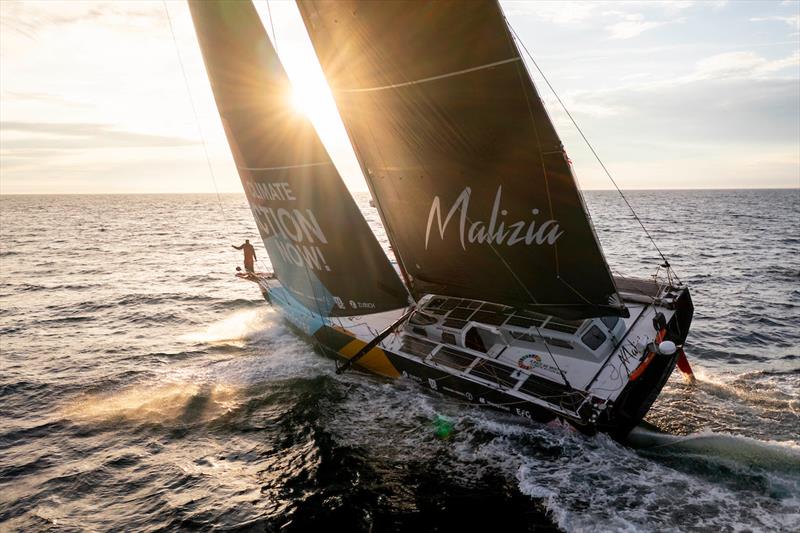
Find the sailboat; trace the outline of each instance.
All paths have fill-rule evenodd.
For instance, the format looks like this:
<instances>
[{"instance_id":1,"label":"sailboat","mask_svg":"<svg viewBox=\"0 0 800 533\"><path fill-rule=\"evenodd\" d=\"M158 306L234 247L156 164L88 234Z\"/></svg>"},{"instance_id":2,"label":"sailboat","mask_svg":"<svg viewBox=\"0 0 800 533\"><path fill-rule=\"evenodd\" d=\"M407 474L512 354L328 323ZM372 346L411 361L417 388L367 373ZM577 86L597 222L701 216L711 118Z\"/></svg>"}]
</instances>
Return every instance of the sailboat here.
<instances>
[{"instance_id":1,"label":"sailboat","mask_svg":"<svg viewBox=\"0 0 800 533\"><path fill-rule=\"evenodd\" d=\"M189 0L194 25L217 105L245 193L275 272L246 275L287 321L337 360L338 373L355 366L390 378L403 377L462 400L544 422L561 419L588 433L603 431L621 438L642 420L679 362L694 308L688 288L674 276L637 279L614 276L605 259L565 151L535 87L501 9L496 2L391 2L298 0L298 5L397 260L391 262L371 231L307 117L290 110L290 82L251 2Z\"/></svg>"}]
</instances>

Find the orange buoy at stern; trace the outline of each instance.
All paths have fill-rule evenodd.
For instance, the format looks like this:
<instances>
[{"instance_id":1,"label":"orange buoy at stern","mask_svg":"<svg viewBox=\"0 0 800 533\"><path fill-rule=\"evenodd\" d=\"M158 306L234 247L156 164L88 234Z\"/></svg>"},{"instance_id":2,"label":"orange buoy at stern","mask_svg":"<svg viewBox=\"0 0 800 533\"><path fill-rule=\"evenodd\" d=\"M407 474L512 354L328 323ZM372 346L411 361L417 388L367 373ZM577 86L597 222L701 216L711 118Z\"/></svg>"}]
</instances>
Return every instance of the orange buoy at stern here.
<instances>
[{"instance_id":1,"label":"orange buoy at stern","mask_svg":"<svg viewBox=\"0 0 800 533\"><path fill-rule=\"evenodd\" d=\"M650 364L656 355L656 351L650 351L642 363L631 373L629 377L629 381L634 381L638 379L644 372ZM654 342L656 347L663 340L666 335L666 329L661 329L656 336Z\"/></svg>"}]
</instances>

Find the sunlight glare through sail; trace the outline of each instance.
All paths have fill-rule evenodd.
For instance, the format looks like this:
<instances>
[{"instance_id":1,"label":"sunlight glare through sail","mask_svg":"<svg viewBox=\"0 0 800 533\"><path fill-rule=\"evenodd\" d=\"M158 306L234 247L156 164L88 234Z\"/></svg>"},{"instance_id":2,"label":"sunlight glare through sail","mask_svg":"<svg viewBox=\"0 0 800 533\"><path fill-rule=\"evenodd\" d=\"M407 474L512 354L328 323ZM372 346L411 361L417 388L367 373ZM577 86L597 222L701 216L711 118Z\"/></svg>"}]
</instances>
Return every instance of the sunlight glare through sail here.
<instances>
[{"instance_id":1,"label":"sunlight glare through sail","mask_svg":"<svg viewBox=\"0 0 800 533\"><path fill-rule=\"evenodd\" d=\"M319 65L315 52L308 37L298 9L294 2L271 2L270 6L278 39L272 38L279 56L293 87L289 100L292 110L304 114L313 124L322 141L347 184L353 190L367 190L361 171L338 113L331 91ZM265 27L271 29L266 2L256 2L255 6Z\"/></svg>"}]
</instances>

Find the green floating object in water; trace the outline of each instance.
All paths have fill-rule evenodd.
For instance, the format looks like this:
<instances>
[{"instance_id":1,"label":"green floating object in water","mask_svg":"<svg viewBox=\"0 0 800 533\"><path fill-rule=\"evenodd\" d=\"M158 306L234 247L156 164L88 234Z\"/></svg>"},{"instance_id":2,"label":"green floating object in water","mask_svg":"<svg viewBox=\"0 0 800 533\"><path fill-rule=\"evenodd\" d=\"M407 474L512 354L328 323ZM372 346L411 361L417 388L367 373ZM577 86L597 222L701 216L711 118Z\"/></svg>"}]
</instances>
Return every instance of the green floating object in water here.
<instances>
[{"instance_id":1,"label":"green floating object in water","mask_svg":"<svg viewBox=\"0 0 800 533\"><path fill-rule=\"evenodd\" d=\"M449 438L453 432L454 428L454 422L446 417L440 415L436 415L433 422L434 428L434 433L438 438L445 439Z\"/></svg>"}]
</instances>

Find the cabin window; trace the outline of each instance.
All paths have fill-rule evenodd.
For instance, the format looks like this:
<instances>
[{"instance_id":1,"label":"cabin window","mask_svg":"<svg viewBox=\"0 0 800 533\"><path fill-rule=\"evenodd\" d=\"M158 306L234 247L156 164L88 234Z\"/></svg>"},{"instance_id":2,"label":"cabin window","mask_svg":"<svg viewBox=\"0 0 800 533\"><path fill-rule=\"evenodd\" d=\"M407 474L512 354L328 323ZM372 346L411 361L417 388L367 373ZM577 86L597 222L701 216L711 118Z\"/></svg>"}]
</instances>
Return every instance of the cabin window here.
<instances>
[{"instance_id":1,"label":"cabin window","mask_svg":"<svg viewBox=\"0 0 800 533\"><path fill-rule=\"evenodd\" d=\"M473 327L468 330L465 335L465 347L474 350L486 353L487 349L485 345L478 332L478 328Z\"/></svg>"},{"instance_id":2,"label":"cabin window","mask_svg":"<svg viewBox=\"0 0 800 533\"><path fill-rule=\"evenodd\" d=\"M606 335L594 324L589 330L589 331L582 336L582 340L584 344L592 350L595 350L604 343L606 339Z\"/></svg>"},{"instance_id":3,"label":"cabin window","mask_svg":"<svg viewBox=\"0 0 800 533\"><path fill-rule=\"evenodd\" d=\"M620 319L618 316L609 316L607 317L602 317L601 320L604 324L609 330L609 331L613 331L617 324L619 323Z\"/></svg>"},{"instance_id":4,"label":"cabin window","mask_svg":"<svg viewBox=\"0 0 800 533\"><path fill-rule=\"evenodd\" d=\"M465 342L464 347L485 353L486 353L495 345L503 339L499 334L480 327L472 327L465 333Z\"/></svg>"}]
</instances>

